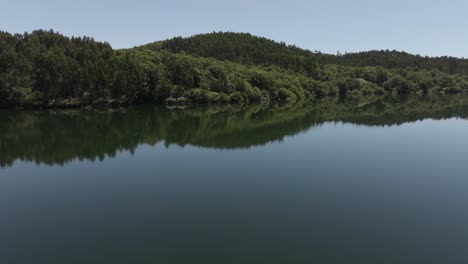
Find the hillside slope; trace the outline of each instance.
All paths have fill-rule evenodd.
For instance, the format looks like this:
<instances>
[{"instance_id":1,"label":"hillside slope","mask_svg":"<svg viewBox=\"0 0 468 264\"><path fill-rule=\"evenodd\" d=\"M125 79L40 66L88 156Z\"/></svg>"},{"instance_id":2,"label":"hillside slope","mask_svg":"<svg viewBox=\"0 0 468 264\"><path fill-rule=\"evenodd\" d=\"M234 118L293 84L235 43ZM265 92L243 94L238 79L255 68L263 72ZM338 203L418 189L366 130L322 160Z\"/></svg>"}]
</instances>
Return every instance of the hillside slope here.
<instances>
[{"instance_id":1,"label":"hillside slope","mask_svg":"<svg viewBox=\"0 0 468 264\"><path fill-rule=\"evenodd\" d=\"M452 75L428 66L413 67L415 62L403 60L399 62L404 66L387 65L385 58L391 56L385 52L380 56L370 56L357 60L350 57L359 55L333 56L312 52L248 34L228 33L219 33L200 35L185 39L179 38L125 50L113 50L110 44L97 42L88 37L66 37L56 32L39 30L29 33L12 35L6 32L0 32L0 107L79 107L91 105L109 106L159 102L171 104L204 103L233 103L242 104L254 102L285 102L290 104L327 96L342 95L359 96L369 94L429 94L462 93L468 92L468 75ZM379 66L355 66L368 63ZM437 60L427 59L433 64Z\"/></svg>"},{"instance_id":2,"label":"hillside slope","mask_svg":"<svg viewBox=\"0 0 468 264\"><path fill-rule=\"evenodd\" d=\"M266 66L274 65L285 69L289 69L298 72L306 73L312 77L316 77L317 75L319 60L320 56L309 51L290 45L283 43L278 43L271 40L246 33L218 32L219 33L201 34L186 38L177 37L172 39L153 43L145 45L138 49L165 50L174 53L178 53L182 52L199 57L204 57L215 58L219 60L226 60L247 65Z\"/></svg>"},{"instance_id":3,"label":"hillside slope","mask_svg":"<svg viewBox=\"0 0 468 264\"><path fill-rule=\"evenodd\" d=\"M204 57L209 57L252 65L274 65L288 69L307 72L313 66L314 62L321 64L336 64L344 66L379 66L391 69L400 68L414 68L430 70L434 69L451 74L468 74L468 59L449 57L425 57L404 52L384 50L353 53L348 53L341 55L333 55L310 51L293 45L288 45L264 38L251 35L247 33L215 32L216 33L201 34L186 38L179 37L146 45L141 48L149 48L157 50L165 50L176 53L183 52L197 56Z\"/></svg>"},{"instance_id":4,"label":"hillside slope","mask_svg":"<svg viewBox=\"0 0 468 264\"><path fill-rule=\"evenodd\" d=\"M405 52L398 51L380 50L371 51L345 54L341 56L327 56L327 63L334 63L347 66L380 66L393 69L398 68L410 68L432 70L438 70L445 73L452 74L457 74L468 75L468 59L444 56L442 57L428 57L410 54Z\"/></svg>"}]
</instances>

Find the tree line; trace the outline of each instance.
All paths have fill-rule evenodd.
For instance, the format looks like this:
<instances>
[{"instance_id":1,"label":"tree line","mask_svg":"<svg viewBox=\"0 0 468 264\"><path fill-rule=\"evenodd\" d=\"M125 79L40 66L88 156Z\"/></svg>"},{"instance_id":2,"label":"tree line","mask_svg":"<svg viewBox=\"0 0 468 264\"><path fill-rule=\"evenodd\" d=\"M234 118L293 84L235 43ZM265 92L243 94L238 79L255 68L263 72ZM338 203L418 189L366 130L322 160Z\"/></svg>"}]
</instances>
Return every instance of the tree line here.
<instances>
[{"instance_id":1,"label":"tree line","mask_svg":"<svg viewBox=\"0 0 468 264\"><path fill-rule=\"evenodd\" d=\"M12 35L5 32L0 32L0 106L15 106L20 105L43 106L59 104L71 106L85 104L95 104L106 99L108 103L128 102L132 103L139 99L143 89L144 77L139 66L130 54L117 54L108 43L99 43L88 37L68 38L52 31L44 31L40 30L29 33Z\"/></svg>"},{"instance_id":2,"label":"tree line","mask_svg":"<svg viewBox=\"0 0 468 264\"><path fill-rule=\"evenodd\" d=\"M88 37L67 37L53 31L38 30L31 33L13 35L6 32L0 32L0 107L26 106L31 107L76 107L92 105L103 105L108 106L160 102L170 104L211 103L291 102L298 102L333 95L360 96L370 94L419 94L462 93L468 91L468 77L464 69L466 61L461 59L451 64L442 58L422 59L414 55L395 56L390 52L374 52L336 56L307 51L297 47L246 34L234 33L217 33L198 35L188 38L176 38L125 50L113 50L109 43L98 42ZM426 63L419 63L420 59Z\"/></svg>"},{"instance_id":3,"label":"tree line","mask_svg":"<svg viewBox=\"0 0 468 264\"><path fill-rule=\"evenodd\" d=\"M444 56L440 57L433 57L414 55L404 52L386 50L339 54L335 55L325 54L318 51L314 52L300 48L294 45L288 45L283 42L278 43L263 37L259 37L246 33L220 32L214 32L209 34L201 34L186 38L177 37L172 39L153 43L143 46L145 48L162 49L174 52L184 52L203 57L213 57L222 60L227 60L250 65L274 65L296 71L311 72L320 72L320 65L327 64L335 64L345 66L361 67L366 66L378 66L391 69L400 68L410 68L430 70L436 70L450 74L468 74L468 59Z\"/></svg>"}]
</instances>

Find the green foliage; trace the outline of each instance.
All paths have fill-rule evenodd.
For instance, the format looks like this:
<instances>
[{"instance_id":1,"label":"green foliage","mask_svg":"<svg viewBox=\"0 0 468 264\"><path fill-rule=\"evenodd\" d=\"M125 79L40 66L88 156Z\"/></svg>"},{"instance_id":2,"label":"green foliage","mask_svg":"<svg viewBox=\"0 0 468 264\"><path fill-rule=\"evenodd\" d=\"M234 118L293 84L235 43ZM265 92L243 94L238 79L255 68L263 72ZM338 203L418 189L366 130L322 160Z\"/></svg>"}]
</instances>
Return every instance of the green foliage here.
<instances>
[{"instance_id":1,"label":"green foliage","mask_svg":"<svg viewBox=\"0 0 468 264\"><path fill-rule=\"evenodd\" d=\"M297 97L295 93L288 89L284 88L280 88L278 91L278 97L280 100L289 101L296 101L297 99Z\"/></svg>"},{"instance_id":2,"label":"green foliage","mask_svg":"<svg viewBox=\"0 0 468 264\"><path fill-rule=\"evenodd\" d=\"M239 91L237 91L230 94L230 100L235 103L241 103L245 100L244 99L242 95Z\"/></svg>"},{"instance_id":3,"label":"green foliage","mask_svg":"<svg viewBox=\"0 0 468 264\"><path fill-rule=\"evenodd\" d=\"M0 96L0 106L29 106L33 105L54 106L54 102L73 99L79 99L79 104L91 104L96 101L118 101L126 104L134 103L145 90L143 73L130 54L120 55L115 52L108 43L99 43L90 38L68 38L51 31L35 31L31 34L17 35L12 35L5 32L0 32Z\"/></svg>"},{"instance_id":4,"label":"green foliage","mask_svg":"<svg viewBox=\"0 0 468 264\"><path fill-rule=\"evenodd\" d=\"M320 69L316 55L312 53L284 43L277 43L268 39L254 36L250 34L226 32L218 32L210 34L202 34L187 38L182 38L178 37L170 40L149 44L142 47L142 49L165 50L175 53L183 52L194 55L198 57L211 57L222 61L226 60L247 65L263 66L276 65L282 68L304 73L311 77L318 77L320 73Z\"/></svg>"},{"instance_id":5,"label":"green foliage","mask_svg":"<svg viewBox=\"0 0 468 264\"><path fill-rule=\"evenodd\" d=\"M252 102L268 102L273 98L277 98L279 88L293 89L297 96L292 98L305 98L305 90L312 80L305 75L292 72L286 72L280 68L272 68L254 67L226 61L220 61L215 59L195 57L181 53L175 54L167 51L149 52L139 49L125 51L133 54L140 65L145 65L147 76L159 81L154 83L155 100L165 100L169 98L187 98L193 102L210 103L219 102L224 103L230 101L239 103L247 101ZM180 68L184 68L184 74L181 74Z\"/></svg>"},{"instance_id":6,"label":"green foliage","mask_svg":"<svg viewBox=\"0 0 468 264\"><path fill-rule=\"evenodd\" d=\"M415 84L405 79L401 76L398 75L391 78L384 83L383 86L385 90L393 92L400 93L400 94L404 92L409 93L415 92L417 87Z\"/></svg>"},{"instance_id":7,"label":"green foliage","mask_svg":"<svg viewBox=\"0 0 468 264\"><path fill-rule=\"evenodd\" d=\"M197 102L206 103L227 103L230 101L230 97L227 95L223 93L221 93L210 91L200 89L196 88L198 89L193 89L187 92L187 97L193 101Z\"/></svg>"},{"instance_id":8,"label":"green foliage","mask_svg":"<svg viewBox=\"0 0 468 264\"><path fill-rule=\"evenodd\" d=\"M270 103L275 100L293 103L319 97L332 96L337 94L358 96L387 93L404 94L468 93L468 71L464 71L465 60L449 58L425 58L397 52L373 52L333 56L305 50L248 34L228 33L218 33L199 35L189 38L177 38L126 50L113 50L109 44L97 42L88 37L68 38L52 31L40 31L14 35L0 31L0 107L28 106L33 107L79 107L87 105L124 105L144 102L189 103L240 103L255 102Z\"/></svg>"},{"instance_id":9,"label":"green foliage","mask_svg":"<svg viewBox=\"0 0 468 264\"><path fill-rule=\"evenodd\" d=\"M328 63L354 67L371 66L378 66L390 69L405 69L412 68L428 70L435 70L449 74L453 74L468 75L468 59L449 57L446 56L442 57L430 57L410 54L405 52L382 50L380 51L374 51L354 53L350 53L340 56L336 56L326 55L322 60Z\"/></svg>"}]
</instances>

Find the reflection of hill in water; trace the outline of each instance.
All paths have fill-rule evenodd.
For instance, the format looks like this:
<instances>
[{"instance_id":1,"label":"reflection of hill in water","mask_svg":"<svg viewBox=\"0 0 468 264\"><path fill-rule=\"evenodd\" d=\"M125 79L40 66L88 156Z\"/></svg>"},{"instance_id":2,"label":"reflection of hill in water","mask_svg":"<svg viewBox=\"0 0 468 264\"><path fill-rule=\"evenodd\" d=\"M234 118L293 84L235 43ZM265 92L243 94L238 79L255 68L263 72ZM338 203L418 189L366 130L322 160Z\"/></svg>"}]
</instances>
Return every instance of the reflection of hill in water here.
<instances>
[{"instance_id":1,"label":"reflection of hill in water","mask_svg":"<svg viewBox=\"0 0 468 264\"><path fill-rule=\"evenodd\" d=\"M133 151L140 144L155 144L163 141L167 144L190 145L212 148L246 148L265 144L269 142L281 140L286 136L292 135L329 121L333 122L338 121L372 126L395 125L428 118L439 119L468 116L468 96L447 96L434 98L430 97L418 98L414 97L402 98L370 98L355 100L326 99L302 105L294 105L278 107L252 106L247 107L221 106L206 108L192 108L169 110L162 107L148 106L139 106L126 109L81 111L75 110L51 111L2 111L0 115L0 165L6 166L17 160L30 160L38 163L61 164L76 158L93 160L115 155L116 151L125 150Z\"/></svg>"}]
</instances>

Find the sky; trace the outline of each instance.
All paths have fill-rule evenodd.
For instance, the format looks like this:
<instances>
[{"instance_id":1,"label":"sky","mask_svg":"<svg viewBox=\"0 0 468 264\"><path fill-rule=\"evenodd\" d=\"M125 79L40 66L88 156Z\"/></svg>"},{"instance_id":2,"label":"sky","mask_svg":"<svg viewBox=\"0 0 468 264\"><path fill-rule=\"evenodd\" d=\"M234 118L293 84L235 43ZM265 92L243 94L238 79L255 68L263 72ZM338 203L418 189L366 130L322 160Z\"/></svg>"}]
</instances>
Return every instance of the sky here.
<instances>
[{"instance_id":1,"label":"sky","mask_svg":"<svg viewBox=\"0 0 468 264\"><path fill-rule=\"evenodd\" d=\"M437 1L433 0L397 0L389 1L373 0L330 0L324 1L308 0L269 1L261 0L238 0L234 1L214 0L199 0L195 1L179 0L154 1L146 0L81 0L0 0L0 30L15 33L29 32L36 29L53 29L68 36L90 36L100 41L107 41L115 48L127 48L173 37L221 31L247 32L311 50L319 50L327 53L352 52L381 49L400 50L423 55L468 57L468 1L456 0Z\"/></svg>"}]
</instances>

